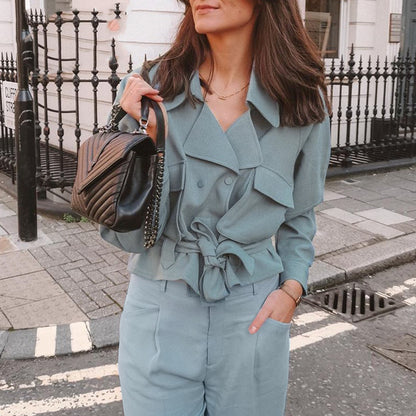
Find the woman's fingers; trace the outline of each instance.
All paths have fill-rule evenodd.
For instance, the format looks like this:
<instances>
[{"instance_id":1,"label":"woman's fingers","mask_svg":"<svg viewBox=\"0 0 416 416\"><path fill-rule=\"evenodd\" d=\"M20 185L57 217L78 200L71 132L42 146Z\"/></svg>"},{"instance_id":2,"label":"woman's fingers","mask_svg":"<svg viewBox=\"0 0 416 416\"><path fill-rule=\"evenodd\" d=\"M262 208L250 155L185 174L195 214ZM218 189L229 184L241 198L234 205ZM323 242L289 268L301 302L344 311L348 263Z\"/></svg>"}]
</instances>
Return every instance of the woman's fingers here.
<instances>
[{"instance_id":1,"label":"woman's fingers","mask_svg":"<svg viewBox=\"0 0 416 416\"><path fill-rule=\"evenodd\" d=\"M283 296L285 293L279 290L274 290L269 294L260 310L254 319L251 323L249 327L249 332L252 334L256 333L268 318L274 319L281 322L289 323L293 315L296 306L292 299L287 296Z\"/></svg>"},{"instance_id":2,"label":"woman's fingers","mask_svg":"<svg viewBox=\"0 0 416 416\"><path fill-rule=\"evenodd\" d=\"M141 101L143 96L146 96L160 105L164 114L166 126L167 124L167 115L163 105L162 106L163 99L159 94L159 90L154 88L146 82L143 79L138 73L133 73L128 79L120 101L121 106L130 116L139 121L141 117ZM150 137L155 141L157 133L156 118L152 109L150 109L147 131Z\"/></svg>"},{"instance_id":3,"label":"woman's fingers","mask_svg":"<svg viewBox=\"0 0 416 416\"><path fill-rule=\"evenodd\" d=\"M141 107L140 103L143 96L147 96L151 99L158 102L162 102L163 98L159 94L159 90L154 88L144 81L142 77L139 74L135 73L128 78L124 91L120 100L120 104L123 109L131 116L137 120L141 119L140 118L140 109Z\"/></svg>"},{"instance_id":4,"label":"woman's fingers","mask_svg":"<svg viewBox=\"0 0 416 416\"><path fill-rule=\"evenodd\" d=\"M252 335L253 334L258 331L258 329L262 326L265 321L271 314L272 310L266 308L264 304L263 306L258 313L255 318L252 322L249 327L249 331Z\"/></svg>"}]
</instances>

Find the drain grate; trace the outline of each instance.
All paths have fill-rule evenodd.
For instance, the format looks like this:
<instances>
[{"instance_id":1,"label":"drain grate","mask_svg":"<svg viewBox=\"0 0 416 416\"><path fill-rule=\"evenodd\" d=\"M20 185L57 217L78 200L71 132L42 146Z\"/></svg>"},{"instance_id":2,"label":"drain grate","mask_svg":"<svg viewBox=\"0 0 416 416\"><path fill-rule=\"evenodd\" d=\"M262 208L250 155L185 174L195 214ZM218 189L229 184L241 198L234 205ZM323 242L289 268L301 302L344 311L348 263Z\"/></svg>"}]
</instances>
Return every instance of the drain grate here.
<instances>
[{"instance_id":1,"label":"drain grate","mask_svg":"<svg viewBox=\"0 0 416 416\"><path fill-rule=\"evenodd\" d=\"M368 288L362 287L354 283L351 284L347 284L314 294L306 296L304 300L308 303L315 305L335 313L339 314L346 319L355 322L370 318L374 316L390 312L407 304L379 292L375 292Z\"/></svg>"}]
</instances>

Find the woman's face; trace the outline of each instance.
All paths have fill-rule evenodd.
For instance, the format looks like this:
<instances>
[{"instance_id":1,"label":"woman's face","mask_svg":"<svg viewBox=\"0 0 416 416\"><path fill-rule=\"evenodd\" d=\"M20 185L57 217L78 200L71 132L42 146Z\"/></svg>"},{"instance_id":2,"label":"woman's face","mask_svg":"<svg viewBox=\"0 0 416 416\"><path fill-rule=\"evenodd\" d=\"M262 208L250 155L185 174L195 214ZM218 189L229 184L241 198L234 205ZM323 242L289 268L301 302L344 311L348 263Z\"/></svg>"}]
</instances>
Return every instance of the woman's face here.
<instances>
[{"instance_id":1,"label":"woman's face","mask_svg":"<svg viewBox=\"0 0 416 416\"><path fill-rule=\"evenodd\" d=\"M210 34L233 31L241 29L246 26L253 25L256 19L256 8L257 0L189 0L192 11L196 31L201 34Z\"/></svg>"}]
</instances>

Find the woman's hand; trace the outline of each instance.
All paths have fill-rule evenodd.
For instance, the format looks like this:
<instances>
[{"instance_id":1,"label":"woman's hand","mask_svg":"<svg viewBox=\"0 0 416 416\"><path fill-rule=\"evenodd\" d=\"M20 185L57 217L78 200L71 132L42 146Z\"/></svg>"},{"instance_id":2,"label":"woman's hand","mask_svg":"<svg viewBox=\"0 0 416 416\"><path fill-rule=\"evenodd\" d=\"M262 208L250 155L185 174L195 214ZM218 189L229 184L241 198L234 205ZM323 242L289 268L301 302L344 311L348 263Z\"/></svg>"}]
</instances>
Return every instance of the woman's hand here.
<instances>
[{"instance_id":1,"label":"woman's hand","mask_svg":"<svg viewBox=\"0 0 416 416\"><path fill-rule=\"evenodd\" d=\"M249 332L252 334L256 333L268 318L276 320L281 322L288 323L291 321L296 307L295 301L286 293L282 290L276 289L269 294L261 308L249 327ZM302 294L302 287L298 282L293 280L294 288L297 288ZM292 282L287 281L287 284L292 284Z\"/></svg>"},{"instance_id":2,"label":"woman's hand","mask_svg":"<svg viewBox=\"0 0 416 416\"><path fill-rule=\"evenodd\" d=\"M167 117L165 108L162 104L163 98L159 95L159 91L148 84L143 79L139 74L134 73L128 79L120 101L120 106L132 117L138 121L140 121L141 115L141 100L144 95L155 101L159 104L164 114L165 120L165 124L167 127ZM150 108L149 115L149 120L147 130L150 137L156 142L156 135L157 131L155 114L152 108Z\"/></svg>"}]
</instances>

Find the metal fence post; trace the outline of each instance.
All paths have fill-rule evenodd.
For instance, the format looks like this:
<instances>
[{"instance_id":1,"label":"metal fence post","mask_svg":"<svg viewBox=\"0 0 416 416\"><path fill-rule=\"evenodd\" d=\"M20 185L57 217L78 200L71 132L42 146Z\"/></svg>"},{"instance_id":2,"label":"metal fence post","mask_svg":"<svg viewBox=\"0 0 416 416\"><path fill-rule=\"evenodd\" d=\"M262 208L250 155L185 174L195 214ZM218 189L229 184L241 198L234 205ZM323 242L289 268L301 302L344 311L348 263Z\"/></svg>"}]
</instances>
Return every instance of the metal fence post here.
<instances>
[{"instance_id":1,"label":"metal fence post","mask_svg":"<svg viewBox=\"0 0 416 416\"><path fill-rule=\"evenodd\" d=\"M18 228L19 238L23 241L32 241L37 239L37 222L36 191L35 128L34 122L33 101L32 96L29 90L29 72L33 67L33 52L32 48L33 42L28 27L27 18L25 10L25 0L16 0L15 4L16 16L17 63L18 85L18 91L15 103L15 128L17 175L17 196Z\"/></svg>"}]
</instances>

